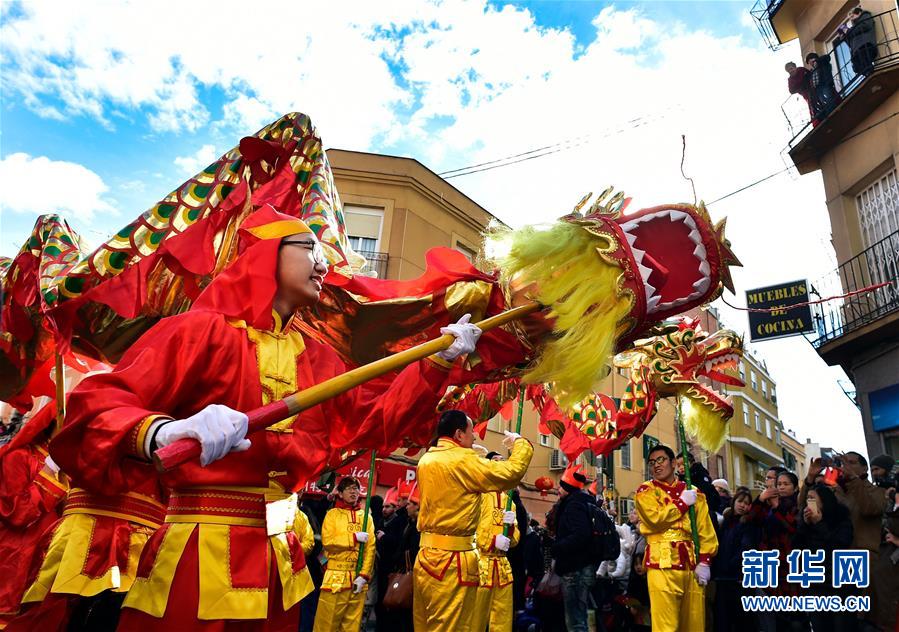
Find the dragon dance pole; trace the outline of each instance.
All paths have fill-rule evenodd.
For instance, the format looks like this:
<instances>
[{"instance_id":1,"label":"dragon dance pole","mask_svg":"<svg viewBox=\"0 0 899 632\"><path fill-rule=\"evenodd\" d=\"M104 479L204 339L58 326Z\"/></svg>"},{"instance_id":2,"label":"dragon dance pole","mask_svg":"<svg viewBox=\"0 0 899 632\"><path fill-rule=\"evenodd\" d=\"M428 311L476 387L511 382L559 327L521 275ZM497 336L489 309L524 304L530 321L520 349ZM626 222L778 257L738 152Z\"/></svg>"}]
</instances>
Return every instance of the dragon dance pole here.
<instances>
[{"instance_id":1,"label":"dragon dance pole","mask_svg":"<svg viewBox=\"0 0 899 632\"><path fill-rule=\"evenodd\" d=\"M362 525L362 531L366 533L368 524L372 491L375 483L376 465L376 459L377 451L373 449L371 452L371 460L368 478L365 507ZM365 548L365 542L360 542L358 557L356 565L356 575L358 576L361 572L363 564L363 556Z\"/></svg>"},{"instance_id":2,"label":"dragon dance pole","mask_svg":"<svg viewBox=\"0 0 899 632\"><path fill-rule=\"evenodd\" d=\"M385 373L398 369L448 348L454 340L454 336L448 334L349 371L282 399L248 412L248 434L260 430L336 396ZM201 455L201 444L192 438L181 439L155 451L153 459L159 472L166 472ZM541 304L531 301L476 323L483 332L524 317L541 309Z\"/></svg>"},{"instance_id":3,"label":"dragon dance pole","mask_svg":"<svg viewBox=\"0 0 899 632\"><path fill-rule=\"evenodd\" d=\"M518 404L516 426L515 432L520 435L521 431L525 393L525 386L521 385L519 388L518 399ZM513 502L511 493L511 489L507 495L505 511L510 511L512 507ZM510 530L510 525L504 523L503 530L503 535L508 538ZM520 525L518 529L522 529Z\"/></svg>"},{"instance_id":4,"label":"dragon dance pole","mask_svg":"<svg viewBox=\"0 0 899 632\"><path fill-rule=\"evenodd\" d=\"M676 409L675 414L681 446L681 453L684 464L685 476L685 482L688 489L692 488L691 474L687 452L685 431L681 415L681 402L679 396L676 401ZM696 518L696 514L695 505L689 506L689 515L691 526L692 537L694 545L694 556L698 561L700 544Z\"/></svg>"}]
</instances>

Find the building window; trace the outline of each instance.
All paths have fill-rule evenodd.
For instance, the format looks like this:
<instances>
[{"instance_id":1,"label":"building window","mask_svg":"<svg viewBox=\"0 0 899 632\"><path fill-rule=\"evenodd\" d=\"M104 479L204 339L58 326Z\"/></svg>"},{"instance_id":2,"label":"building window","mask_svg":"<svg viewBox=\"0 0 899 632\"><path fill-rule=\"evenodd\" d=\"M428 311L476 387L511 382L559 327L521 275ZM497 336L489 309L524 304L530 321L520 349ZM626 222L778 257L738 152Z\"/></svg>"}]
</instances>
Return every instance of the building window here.
<instances>
[{"instance_id":1,"label":"building window","mask_svg":"<svg viewBox=\"0 0 899 632\"><path fill-rule=\"evenodd\" d=\"M758 385L756 373L751 370L750 371L750 375L752 388L754 391L758 391Z\"/></svg>"},{"instance_id":2,"label":"building window","mask_svg":"<svg viewBox=\"0 0 899 632\"><path fill-rule=\"evenodd\" d=\"M624 469L631 469L631 451L630 440L623 443L618 449L620 453L620 466Z\"/></svg>"},{"instance_id":3,"label":"building window","mask_svg":"<svg viewBox=\"0 0 899 632\"><path fill-rule=\"evenodd\" d=\"M734 485L739 487L742 483L741 476L740 460L739 455L734 455Z\"/></svg>"},{"instance_id":4,"label":"building window","mask_svg":"<svg viewBox=\"0 0 899 632\"><path fill-rule=\"evenodd\" d=\"M775 425L774 432L775 441L777 444L781 444L781 437L779 427Z\"/></svg>"},{"instance_id":5,"label":"building window","mask_svg":"<svg viewBox=\"0 0 899 632\"><path fill-rule=\"evenodd\" d=\"M380 243L383 214L383 210L365 207L346 205L344 211L348 241L353 250L362 254L378 252Z\"/></svg>"},{"instance_id":6,"label":"building window","mask_svg":"<svg viewBox=\"0 0 899 632\"><path fill-rule=\"evenodd\" d=\"M775 404L777 404L777 399L775 387L772 383L772 385L770 389L770 397L771 401Z\"/></svg>"},{"instance_id":7,"label":"building window","mask_svg":"<svg viewBox=\"0 0 899 632\"><path fill-rule=\"evenodd\" d=\"M770 439L772 438L771 429L771 423L770 419L766 417L765 419L766 437Z\"/></svg>"},{"instance_id":8,"label":"building window","mask_svg":"<svg viewBox=\"0 0 899 632\"><path fill-rule=\"evenodd\" d=\"M496 432L502 432L506 430L506 426L505 421L501 415L497 414L492 418L488 421L487 429Z\"/></svg>"},{"instance_id":9,"label":"building window","mask_svg":"<svg viewBox=\"0 0 899 632\"><path fill-rule=\"evenodd\" d=\"M551 443L551 436L549 435L540 434L539 437L539 441L540 445L546 447L550 447Z\"/></svg>"},{"instance_id":10,"label":"building window","mask_svg":"<svg viewBox=\"0 0 899 632\"><path fill-rule=\"evenodd\" d=\"M884 239L893 233L899 230L899 184L897 184L897 170L893 169L857 195L856 202L864 246L867 248ZM882 278L876 275L886 272L883 266L869 265L868 267L874 277L870 281L877 282L889 280L889 276Z\"/></svg>"},{"instance_id":11,"label":"building window","mask_svg":"<svg viewBox=\"0 0 899 632\"><path fill-rule=\"evenodd\" d=\"M630 512L634 510L635 506L635 501L631 498L618 498L619 509L618 507L619 515L619 522L623 524L627 522Z\"/></svg>"},{"instance_id":12,"label":"building window","mask_svg":"<svg viewBox=\"0 0 899 632\"><path fill-rule=\"evenodd\" d=\"M761 384L762 390L762 392L763 398L767 400L768 398L768 393L767 384L763 379Z\"/></svg>"},{"instance_id":13,"label":"building window","mask_svg":"<svg viewBox=\"0 0 899 632\"><path fill-rule=\"evenodd\" d=\"M454 246L454 249L460 252L465 255L470 262L474 263L477 257L477 251L467 246L462 243L457 241Z\"/></svg>"},{"instance_id":14,"label":"building window","mask_svg":"<svg viewBox=\"0 0 899 632\"><path fill-rule=\"evenodd\" d=\"M717 473L717 478L727 478L726 471L725 458L721 455L716 455Z\"/></svg>"},{"instance_id":15,"label":"building window","mask_svg":"<svg viewBox=\"0 0 899 632\"><path fill-rule=\"evenodd\" d=\"M755 413L754 411L755 428L756 432L761 433L762 429L761 430L761 425L759 413L756 411Z\"/></svg>"},{"instance_id":16,"label":"building window","mask_svg":"<svg viewBox=\"0 0 899 632\"><path fill-rule=\"evenodd\" d=\"M743 410L744 424L747 426L751 425L750 424L750 415L749 406L745 403L743 403Z\"/></svg>"}]
</instances>

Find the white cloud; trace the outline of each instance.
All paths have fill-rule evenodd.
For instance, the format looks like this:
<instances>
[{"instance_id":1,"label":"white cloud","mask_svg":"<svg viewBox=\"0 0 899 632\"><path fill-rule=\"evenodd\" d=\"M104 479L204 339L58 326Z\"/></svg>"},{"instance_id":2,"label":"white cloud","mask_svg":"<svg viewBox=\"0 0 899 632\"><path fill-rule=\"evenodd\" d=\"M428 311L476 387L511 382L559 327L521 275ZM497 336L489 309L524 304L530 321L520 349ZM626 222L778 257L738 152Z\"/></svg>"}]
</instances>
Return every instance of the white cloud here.
<instances>
[{"instance_id":1,"label":"white cloud","mask_svg":"<svg viewBox=\"0 0 899 632\"><path fill-rule=\"evenodd\" d=\"M90 222L98 215L119 215L107 193L109 189L100 176L82 165L70 162L52 160L46 157L33 157L25 153L13 153L0 160L0 207L15 213L34 214L59 213Z\"/></svg>"},{"instance_id":2,"label":"white cloud","mask_svg":"<svg viewBox=\"0 0 899 632\"><path fill-rule=\"evenodd\" d=\"M216 151L214 146L210 144L205 144L193 155L178 157L174 159L174 164L186 175L193 176L212 163L220 156Z\"/></svg>"}]
</instances>

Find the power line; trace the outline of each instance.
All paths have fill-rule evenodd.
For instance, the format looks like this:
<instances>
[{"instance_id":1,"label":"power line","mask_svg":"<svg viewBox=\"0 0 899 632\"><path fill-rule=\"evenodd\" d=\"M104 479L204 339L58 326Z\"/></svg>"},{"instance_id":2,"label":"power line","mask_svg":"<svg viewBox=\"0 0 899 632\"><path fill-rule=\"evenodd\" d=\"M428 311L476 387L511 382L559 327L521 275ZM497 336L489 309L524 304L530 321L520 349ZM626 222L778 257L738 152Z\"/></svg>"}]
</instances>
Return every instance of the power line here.
<instances>
[{"instance_id":1,"label":"power line","mask_svg":"<svg viewBox=\"0 0 899 632\"><path fill-rule=\"evenodd\" d=\"M771 174L742 187L715 200L706 204L708 206L734 195L768 180L776 176L788 171L793 167L786 168ZM899 114L899 112L895 112L881 120L868 126L849 136L842 138L840 142L845 142L854 138L888 121Z\"/></svg>"},{"instance_id":2,"label":"power line","mask_svg":"<svg viewBox=\"0 0 899 632\"><path fill-rule=\"evenodd\" d=\"M654 120L664 118L664 114L651 118L639 117L629 121L623 126L597 136L590 134L563 141L501 158L438 173L444 179L450 179L512 165L576 148L597 139L612 136L644 125Z\"/></svg>"}]
</instances>

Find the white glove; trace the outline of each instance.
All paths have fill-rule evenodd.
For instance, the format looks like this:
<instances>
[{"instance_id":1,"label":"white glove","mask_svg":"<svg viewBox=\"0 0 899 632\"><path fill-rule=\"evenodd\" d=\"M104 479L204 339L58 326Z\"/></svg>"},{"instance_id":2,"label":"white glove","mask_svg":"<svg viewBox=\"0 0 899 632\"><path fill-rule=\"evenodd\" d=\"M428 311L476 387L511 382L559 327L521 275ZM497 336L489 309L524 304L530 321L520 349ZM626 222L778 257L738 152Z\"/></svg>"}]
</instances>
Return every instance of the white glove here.
<instances>
[{"instance_id":1,"label":"white glove","mask_svg":"<svg viewBox=\"0 0 899 632\"><path fill-rule=\"evenodd\" d=\"M696 577L697 583L701 586L705 586L709 583L710 579L710 569L709 565L704 563L699 563L696 567L694 571Z\"/></svg>"},{"instance_id":2,"label":"white glove","mask_svg":"<svg viewBox=\"0 0 899 632\"><path fill-rule=\"evenodd\" d=\"M437 356L448 362L452 362L460 356L474 351L477 342L482 332L480 328L473 324L468 323L472 315L466 313L455 324L451 324L440 329L441 334L452 334L455 338L454 342L445 350L438 353Z\"/></svg>"},{"instance_id":3,"label":"white glove","mask_svg":"<svg viewBox=\"0 0 899 632\"><path fill-rule=\"evenodd\" d=\"M504 431L505 437L502 441L503 446L509 449L511 449L512 446L517 439L521 438L521 435L507 430L508 431Z\"/></svg>"},{"instance_id":4,"label":"white glove","mask_svg":"<svg viewBox=\"0 0 899 632\"><path fill-rule=\"evenodd\" d=\"M681 493L680 498L685 505L690 506L695 505L697 498L697 493L695 489L686 489Z\"/></svg>"},{"instance_id":5,"label":"white glove","mask_svg":"<svg viewBox=\"0 0 899 632\"><path fill-rule=\"evenodd\" d=\"M356 594L362 593L368 582L365 578L361 576L357 576L353 582L353 593Z\"/></svg>"},{"instance_id":6,"label":"white glove","mask_svg":"<svg viewBox=\"0 0 899 632\"><path fill-rule=\"evenodd\" d=\"M362 531L357 531L354 535L357 542L362 543L367 543L369 539L369 533Z\"/></svg>"},{"instance_id":7,"label":"white glove","mask_svg":"<svg viewBox=\"0 0 899 632\"><path fill-rule=\"evenodd\" d=\"M516 518L516 513L513 511L504 511L503 514L502 523L506 525L511 525L515 524Z\"/></svg>"},{"instance_id":8,"label":"white glove","mask_svg":"<svg viewBox=\"0 0 899 632\"><path fill-rule=\"evenodd\" d=\"M58 475L60 469L58 465L57 465L49 455L45 457L44 466L54 475Z\"/></svg>"},{"instance_id":9,"label":"white glove","mask_svg":"<svg viewBox=\"0 0 899 632\"><path fill-rule=\"evenodd\" d=\"M509 550L511 543L511 539L501 534L495 535L494 547L496 550L505 552Z\"/></svg>"},{"instance_id":10,"label":"white glove","mask_svg":"<svg viewBox=\"0 0 899 632\"><path fill-rule=\"evenodd\" d=\"M244 414L219 404L212 404L187 419L165 422L155 435L156 445L162 447L182 438L191 438L200 442L202 449L200 462L203 467L223 457L231 451L246 451L252 443L246 438L248 427L248 417ZM147 436L153 436L151 431Z\"/></svg>"}]
</instances>

